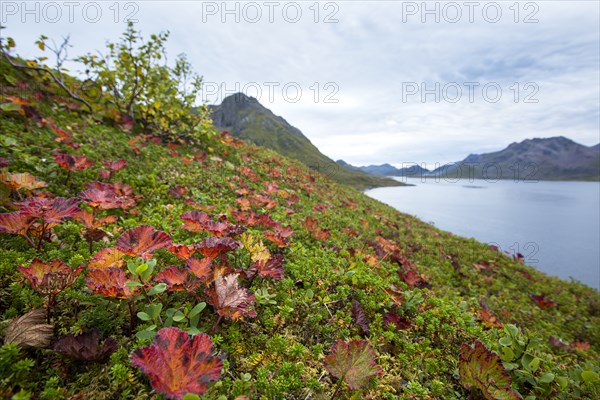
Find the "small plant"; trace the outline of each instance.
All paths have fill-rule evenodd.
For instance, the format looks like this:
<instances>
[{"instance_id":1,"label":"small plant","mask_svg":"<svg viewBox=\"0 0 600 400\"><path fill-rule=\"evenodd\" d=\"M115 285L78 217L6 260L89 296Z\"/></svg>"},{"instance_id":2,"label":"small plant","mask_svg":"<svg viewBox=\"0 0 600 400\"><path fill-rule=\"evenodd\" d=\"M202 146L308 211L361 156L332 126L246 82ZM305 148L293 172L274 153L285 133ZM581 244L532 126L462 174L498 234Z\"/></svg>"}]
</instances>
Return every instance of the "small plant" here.
<instances>
[{"instance_id":1,"label":"small plant","mask_svg":"<svg viewBox=\"0 0 600 400\"><path fill-rule=\"evenodd\" d=\"M181 308L170 308L165 311L165 318L162 318L161 313L163 307L163 303L151 304L146 305L144 311L136 313L139 319L146 322L153 322L143 330L137 332L136 335L139 339L152 339L156 334L155 330L160 326L165 327L170 327L176 324L191 335L200 334L199 325L200 315L206 306L206 302L201 302L192 307L188 305Z\"/></svg>"},{"instance_id":2,"label":"small plant","mask_svg":"<svg viewBox=\"0 0 600 400\"><path fill-rule=\"evenodd\" d=\"M9 188L17 193L21 198L21 191L29 192L33 190L43 188L48 186L47 183L38 180L32 175L26 172L24 173L12 173L0 172L0 183L5 185Z\"/></svg>"},{"instance_id":3,"label":"small plant","mask_svg":"<svg viewBox=\"0 0 600 400\"><path fill-rule=\"evenodd\" d=\"M30 197L20 202L14 204L20 208L16 212L0 214L0 232L23 236L31 246L35 248L40 254L44 240L50 240L52 228L58 225L67 218L73 217L80 211L78 207L80 201L75 198L71 198L67 199L59 197L51 199L40 197ZM35 243L33 238L37 238L37 244Z\"/></svg>"},{"instance_id":4,"label":"small plant","mask_svg":"<svg viewBox=\"0 0 600 400\"><path fill-rule=\"evenodd\" d=\"M56 164L63 168L67 170L67 176L65 182L66 186L69 182L72 171L81 171L89 168L94 166L95 162L91 160L84 156L72 155L63 153L59 153L54 155L54 157Z\"/></svg>"},{"instance_id":5,"label":"small plant","mask_svg":"<svg viewBox=\"0 0 600 400\"><path fill-rule=\"evenodd\" d=\"M100 332L97 330L94 330L78 335L69 334L61 337L53 346L53 350L63 355L78 361L93 362L97 362L108 356L117 349L118 345L114 339L107 339L101 345L100 340Z\"/></svg>"},{"instance_id":6,"label":"small plant","mask_svg":"<svg viewBox=\"0 0 600 400\"><path fill-rule=\"evenodd\" d=\"M83 264L74 269L68 267L58 259L48 263L46 263L37 258L26 267L18 267L18 269L26 278L34 289L41 294L48 296L47 307L47 318L50 323L50 310L55 307L57 295L73 284L84 268Z\"/></svg>"},{"instance_id":7,"label":"small plant","mask_svg":"<svg viewBox=\"0 0 600 400\"><path fill-rule=\"evenodd\" d=\"M459 365L460 378L462 383L465 388L470 389L476 388L480 390L485 398L489 400L504 399L509 400L518 400L523 398L518 393L511 389L511 380L509 375L502 364L500 357L495 353L488 350L479 340L475 340L474 346L471 346L465 343L461 347Z\"/></svg>"},{"instance_id":8,"label":"small plant","mask_svg":"<svg viewBox=\"0 0 600 400\"><path fill-rule=\"evenodd\" d=\"M252 306L255 300L254 295L250 293L247 289L240 287L238 280L238 274L223 275L220 271L216 271L214 283L207 291L208 301L215 309L219 317L212 330L214 332L223 317L233 320L243 317L256 317L256 313Z\"/></svg>"},{"instance_id":9,"label":"small plant","mask_svg":"<svg viewBox=\"0 0 600 400\"><path fill-rule=\"evenodd\" d=\"M335 377L339 379L335 392L332 394L331 399L335 398L340 389L342 382L346 383L351 390L359 390L366 386L371 377L380 375L384 372L379 365L375 362L376 355L369 342L362 340L355 340L349 342L339 341L332 346L331 350L331 354L325 357L325 368Z\"/></svg>"},{"instance_id":10,"label":"small plant","mask_svg":"<svg viewBox=\"0 0 600 400\"><path fill-rule=\"evenodd\" d=\"M188 333L177 328L162 328L154 338L151 345L139 348L131 354L131 363L142 370L150 379L153 388L171 399L182 400L187 393L196 394L202 394L208 389L207 383L218 379L220 375L223 364L219 358L213 356L213 344L209 336L203 333L190 337Z\"/></svg>"},{"instance_id":11,"label":"small plant","mask_svg":"<svg viewBox=\"0 0 600 400\"><path fill-rule=\"evenodd\" d=\"M277 305L277 301L273 299L277 296L274 294L270 294L267 289L259 289L255 291L256 302L259 304L264 305Z\"/></svg>"}]
</instances>

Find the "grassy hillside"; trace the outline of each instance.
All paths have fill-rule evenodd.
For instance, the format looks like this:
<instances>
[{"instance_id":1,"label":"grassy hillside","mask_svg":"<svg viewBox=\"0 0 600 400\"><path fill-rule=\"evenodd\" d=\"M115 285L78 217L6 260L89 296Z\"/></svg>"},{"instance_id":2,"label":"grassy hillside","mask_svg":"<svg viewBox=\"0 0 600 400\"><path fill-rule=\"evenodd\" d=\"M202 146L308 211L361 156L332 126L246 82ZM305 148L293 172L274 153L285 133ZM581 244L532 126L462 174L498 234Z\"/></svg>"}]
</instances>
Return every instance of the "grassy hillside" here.
<instances>
[{"instance_id":1,"label":"grassy hillside","mask_svg":"<svg viewBox=\"0 0 600 400\"><path fill-rule=\"evenodd\" d=\"M257 145L269 148L287 157L300 161L306 165L337 182L350 185L358 189L387 186L402 186L402 183L388 178L376 177L360 171L355 171L341 166L323 154L304 136L300 130L294 127L281 117L275 115L256 100L241 93L237 93L224 99L221 105L212 107L211 114L215 125L230 132L235 137L246 140Z\"/></svg>"},{"instance_id":2,"label":"grassy hillside","mask_svg":"<svg viewBox=\"0 0 600 400\"><path fill-rule=\"evenodd\" d=\"M275 152L209 130L199 146L168 144L148 133L128 130L109 118L97 119L55 92L50 84L33 82L37 74L26 75L1 64L2 94L0 117L0 159L2 166L0 261L0 399L159 399L167 391L155 381L162 379L176 386L197 373L204 377L189 386L204 399L480 399L486 391L487 398L568 399L596 399L600 393L598 380L600 343L600 294L591 288L545 275L481 243L455 236L395 210ZM220 369L210 374L192 366L208 357L208 350L191 357L186 342L150 339L155 332L184 332L211 340ZM38 266L60 259L76 279L66 290L66 278L59 273L29 276L26 267L38 256ZM96 220L107 217L100 228L87 227L58 200L42 200L56 196L74 200ZM340 350L346 345L366 349L347 374ZM92 164L77 160L81 170L68 171L57 163L63 154L85 156ZM32 210L39 212L36 222L27 221L24 228L7 220ZM90 339L83 344L72 336L95 330L100 333L105 347ZM210 221L188 218L185 230L181 216L190 211L207 212ZM20 318L33 309L50 310L34 323ZM164 232L137 236L143 224ZM85 189L97 180L109 185L92 184L102 195L95 198ZM126 167L110 174L101 170L118 169L119 164L101 164L126 159ZM213 235L225 235L220 247L210 247ZM116 246L116 250L102 262L98 252ZM48 186L35 183L16 173L29 173ZM171 349L161 357L147 355L153 349ZM167 236L174 243L188 245L166 250ZM185 261L186 252L195 252L194 262ZM174 375L162 376L170 366Z\"/></svg>"}]
</instances>

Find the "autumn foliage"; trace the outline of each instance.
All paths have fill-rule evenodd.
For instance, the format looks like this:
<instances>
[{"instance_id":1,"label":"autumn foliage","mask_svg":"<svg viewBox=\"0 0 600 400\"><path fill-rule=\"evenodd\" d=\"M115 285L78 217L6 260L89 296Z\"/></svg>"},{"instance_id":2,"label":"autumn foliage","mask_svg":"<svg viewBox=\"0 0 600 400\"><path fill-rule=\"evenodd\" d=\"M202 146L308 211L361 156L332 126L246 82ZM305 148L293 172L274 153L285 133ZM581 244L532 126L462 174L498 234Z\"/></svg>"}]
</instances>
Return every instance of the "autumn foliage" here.
<instances>
[{"instance_id":1,"label":"autumn foliage","mask_svg":"<svg viewBox=\"0 0 600 400\"><path fill-rule=\"evenodd\" d=\"M190 337L187 332L174 328L165 328L160 330L153 340L151 345L139 348L131 354L131 363L142 370L149 378L153 388L171 399L181 400L186 393L201 394L207 390L207 383L218 379L223 365L221 360L213 355L213 345L209 336L203 333Z\"/></svg>"}]
</instances>

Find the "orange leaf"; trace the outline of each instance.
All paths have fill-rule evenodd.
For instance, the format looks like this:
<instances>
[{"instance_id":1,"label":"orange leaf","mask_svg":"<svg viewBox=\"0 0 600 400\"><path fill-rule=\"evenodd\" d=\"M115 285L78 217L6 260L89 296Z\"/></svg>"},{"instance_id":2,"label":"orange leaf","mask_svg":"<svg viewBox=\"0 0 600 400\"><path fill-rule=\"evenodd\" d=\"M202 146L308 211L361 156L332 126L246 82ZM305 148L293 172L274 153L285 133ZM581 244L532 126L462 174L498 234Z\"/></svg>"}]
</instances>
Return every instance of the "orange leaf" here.
<instances>
[{"instance_id":1,"label":"orange leaf","mask_svg":"<svg viewBox=\"0 0 600 400\"><path fill-rule=\"evenodd\" d=\"M154 251L162 248L167 247L171 244L171 239L169 235L161 231L155 231L153 227L148 225L143 225L126 231L118 240L116 246L117 249L131 256L137 256L146 259L152 259Z\"/></svg>"},{"instance_id":2,"label":"orange leaf","mask_svg":"<svg viewBox=\"0 0 600 400\"><path fill-rule=\"evenodd\" d=\"M87 287L92 290L94 294L99 294L110 297L125 299L134 297L139 288L135 287L133 288L126 286L127 278L125 272L119 268L111 267L104 269L95 269L88 271L86 277L87 283Z\"/></svg>"},{"instance_id":3,"label":"orange leaf","mask_svg":"<svg viewBox=\"0 0 600 400\"><path fill-rule=\"evenodd\" d=\"M123 266L125 253L120 251L115 248L103 248L93 256L88 266L89 269L105 269L109 267L115 267L119 268Z\"/></svg>"}]
</instances>

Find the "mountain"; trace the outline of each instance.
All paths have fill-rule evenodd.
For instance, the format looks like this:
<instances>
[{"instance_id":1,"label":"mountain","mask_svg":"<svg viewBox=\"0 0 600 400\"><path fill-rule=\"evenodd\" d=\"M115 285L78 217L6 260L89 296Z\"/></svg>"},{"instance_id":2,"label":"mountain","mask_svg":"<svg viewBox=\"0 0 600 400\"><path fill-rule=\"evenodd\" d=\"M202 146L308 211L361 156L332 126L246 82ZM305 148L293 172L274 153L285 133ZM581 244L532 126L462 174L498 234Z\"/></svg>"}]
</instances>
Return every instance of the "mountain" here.
<instances>
[{"instance_id":1,"label":"mountain","mask_svg":"<svg viewBox=\"0 0 600 400\"><path fill-rule=\"evenodd\" d=\"M589 147L577 143L567 138L561 137L527 139L519 143L513 143L501 151L483 154L471 154L462 161L444 166L432 171L430 175L452 178L462 177L464 179L471 177L478 179L551 180L600 180L600 154L597 146Z\"/></svg>"},{"instance_id":2,"label":"mountain","mask_svg":"<svg viewBox=\"0 0 600 400\"><path fill-rule=\"evenodd\" d=\"M314 170L318 171L341 183L345 183L360 189L379 186L398 186L402 184L394 180L370 175L360 171L342 167L320 152L300 130L290 124L283 118L276 115L264 106L255 98L249 97L242 93L237 93L225 98L219 106L209 106L214 125L220 129L228 131L235 137L249 141L257 145L269 148L283 155L300 161Z\"/></svg>"},{"instance_id":3,"label":"mountain","mask_svg":"<svg viewBox=\"0 0 600 400\"><path fill-rule=\"evenodd\" d=\"M491 153L481 154L471 154L461 161L444 165L432 171L427 170L416 164L410 167L402 168L397 168L387 163L379 165L359 166L353 166L340 159L337 163L347 168L377 176L432 176L453 179L459 178L468 179L472 178L493 180L499 179L538 180L600 180L600 144L588 147L577 143L567 138L561 137L528 139L518 143L513 143L503 150Z\"/></svg>"},{"instance_id":4,"label":"mountain","mask_svg":"<svg viewBox=\"0 0 600 400\"><path fill-rule=\"evenodd\" d=\"M418 165L414 165L409 167L397 168L387 163L379 165L359 166L358 167L350 165L342 160L338 160L337 163L353 169L377 176L397 176L401 177L412 176L419 176L422 174L426 174L430 172L429 170L425 169Z\"/></svg>"}]
</instances>

